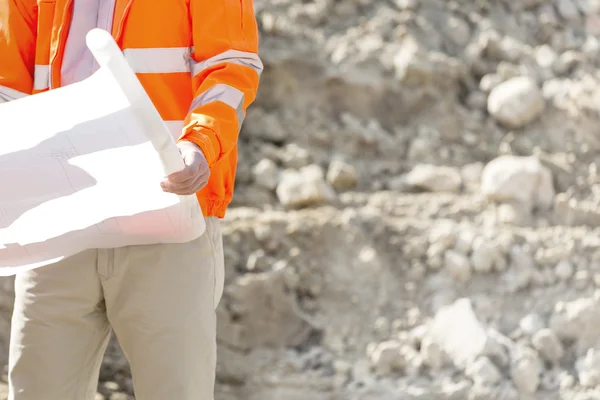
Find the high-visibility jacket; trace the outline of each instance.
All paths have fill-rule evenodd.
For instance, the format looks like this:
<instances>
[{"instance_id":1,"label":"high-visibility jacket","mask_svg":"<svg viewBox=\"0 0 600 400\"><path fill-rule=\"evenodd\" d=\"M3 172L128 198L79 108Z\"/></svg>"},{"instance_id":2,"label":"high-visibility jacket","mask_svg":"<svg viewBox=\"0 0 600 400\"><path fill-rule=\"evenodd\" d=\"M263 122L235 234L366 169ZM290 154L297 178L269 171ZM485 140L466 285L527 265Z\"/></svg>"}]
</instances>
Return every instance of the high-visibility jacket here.
<instances>
[{"instance_id":1,"label":"high-visibility jacket","mask_svg":"<svg viewBox=\"0 0 600 400\"><path fill-rule=\"evenodd\" d=\"M197 144L205 154L211 170L209 184L197 194L204 215L223 217L233 195L237 158L237 140L247 108L255 99L263 66L258 55L258 32L254 9L253 0L115 0L112 34L167 126L177 133L178 140L189 140ZM61 87L61 66L72 13L73 0L0 0L0 102Z\"/></svg>"}]
</instances>

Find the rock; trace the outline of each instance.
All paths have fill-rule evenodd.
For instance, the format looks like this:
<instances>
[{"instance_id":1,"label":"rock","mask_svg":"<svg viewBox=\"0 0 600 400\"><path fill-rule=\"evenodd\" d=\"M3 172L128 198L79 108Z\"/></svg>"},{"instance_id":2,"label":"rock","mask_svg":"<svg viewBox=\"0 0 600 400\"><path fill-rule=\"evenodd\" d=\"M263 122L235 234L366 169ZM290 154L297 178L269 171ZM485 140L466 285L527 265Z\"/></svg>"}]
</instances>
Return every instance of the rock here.
<instances>
[{"instance_id":1,"label":"rock","mask_svg":"<svg viewBox=\"0 0 600 400\"><path fill-rule=\"evenodd\" d=\"M574 269L571 263L567 260L563 260L557 264L555 268L555 274L557 278L563 281L565 281L569 279L573 276L574 272Z\"/></svg>"},{"instance_id":2,"label":"rock","mask_svg":"<svg viewBox=\"0 0 600 400\"><path fill-rule=\"evenodd\" d=\"M532 280L536 271L535 264L533 257L531 254L525 251L519 246L513 246L510 250L510 264L508 270L504 275L503 279L510 293L514 293L528 287Z\"/></svg>"},{"instance_id":3,"label":"rock","mask_svg":"<svg viewBox=\"0 0 600 400\"><path fill-rule=\"evenodd\" d=\"M488 112L499 122L509 128L521 128L537 119L545 109L545 101L537 84L534 80L528 77L516 77L500 84L492 89L488 98Z\"/></svg>"},{"instance_id":4,"label":"rock","mask_svg":"<svg viewBox=\"0 0 600 400\"><path fill-rule=\"evenodd\" d=\"M520 329L526 334L530 336L545 328L545 322L543 318L538 314L534 313L530 313L525 316L520 320L519 325Z\"/></svg>"},{"instance_id":5,"label":"rock","mask_svg":"<svg viewBox=\"0 0 600 400\"><path fill-rule=\"evenodd\" d=\"M460 368L464 368L471 363L478 357L484 354L488 341L488 337L482 325L478 320L473 311L472 305L469 299L464 298L456 301L452 304L441 308L436 314L432 323L430 333L432 341L440 346L449 357L452 362Z\"/></svg>"},{"instance_id":6,"label":"rock","mask_svg":"<svg viewBox=\"0 0 600 400\"><path fill-rule=\"evenodd\" d=\"M577 372L579 381L581 385L587 388L594 388L600 385L600 353L598 350L591 348L586 352L585 356L578 359L575 364L575 368Z\"/></svg>"},{"instance_id":7,"label":"rock","mask_svg":"<svg viewBox=\"0 0 600 400\"><path fill-rule=\"evenodd\" d=\"M468 184L470 183L474 184L480 182L484 166L484 164L480 162L471 163L466 165L461 168L461 175L463 182Z\"/></svg>"},{"instance_id":8,"label":"rock","mask_svg":"<svg viewBox=\"0 0 600 400\"><path fill-rule=\"evenodd\" d=\"M450 274L454 278L460 281L464 282L468 281L471 277L472 273L471 263L468 257L456 251L451 250L447 250L444 254L444 267Z\"/></svg>"},{"instance_id":9,"label":"rock","mask_svg":"<svg viewBox=\"0 0 600 400\"><path fill-rule=\"evenodd\" d=\"M255 182L259 185L267 189L271 190L275 190L279 181L279 171L277 166L275 162L269 159L263 159L257 163L252 170L254 177Z\"/></svg>"},{"instance_id":10,"label":"rock","mask_svg":"<svg viewBox=\"0 0 600 400\"><path fill-rule=\"evenodd\" d=\"M109 399L112 400L129 400L132 398L125 393L112 393Z\"/></svg>"},{"instance_id":11,"label":"rock","mask_svg":"<svg viewBox=\"0 0 600 400\"><path fill-rule=\"evenodd\" d=\"M299 169L303 167L308 166L312 161L312 156L308 150L294 143L292 143L285 146L282 153L280 153L280 157L281 161L285 167L293 169Z\"/></svg>"},{"instance_id":12,"label":"rock","mask_svg":"<svg viewBox=\"0 0 600 400\"><path fill-rule=\"evenodd\" d=\"M500 382L503 377L498 369L488 357L480 357L467 367L465 373L473 380L476 385L494 385Z\"/></svg>"},{"instance_id":13,"label":"rock","mask_svg":"<svg viewBox=\"0 0 600 400\"><path fill-rule=\"evenodd\" d=\"M246 264L246 270L255 272L264 271L268 270L275 262L272 258L266 255L264 249L259 249L249 254Z\"/></svg>"},{"instance_id":14,"label":"rock","mask_svg":"<svg viewBox=\"0 0 600 400\"><path fill-rule=\"evenodd\" d=\"M470 28L469 24L462 19L452 16L451 14L446 22L445 28L445 32L451 41L456 45L463 46L467 44L469 40L471 35Z\"/></svg>"},{"instance_id":15,"label":"rock","mask_svg":"<svg viewBox=\"0 0 600 400\"><path fill-rule=\"evenodd\" d=\"M489 243L481 238L477 238L473 244L473 250L470 259L474 271L478 273L487 273L491 272L496 262L501 256L498 250Z\"/></svg>"},{"instance_id":16,"label":"rock","mask_svg":"<svg viewBox=\"0 0 600 400\"><path fill-rule=\"evenodd\" d=\"M554 49L550 45L545 44L540 46L536 49L535 55L537 64L543 68L552 68L552 67L558 59L558 55Z\"/></svg>"},{"instance_id":17,"label":"rock","mask_svg":"<svg viewBox=\"0 0 600 400\"><path fill-rule=\"evenodd\" d=\"M490 73L483 76L480 81L479 87L483 92L487 93L491 93L493 90L504 82L504 79L498 74L494 73ZM487 106L487 98L486 100L486 108Z\"/></svg>"},{"instance_id":18,"label":"rock","mask_svg":"<svg viewBox=\"0 0 600 400\"><path fill-rule=\"evenodd\" d=\"M519 350L513 357L511 363L510 374L513 381L519 392L527 394L535 393L540 385L542 368L542 364L535 350L526 347Z\"/></svg>"},{"instance_id":19,"label":"rock","mask_svg":"<svg viewBox=\"0 0 600 400\"><path fill-rule=\"evenodd\" d=\"M379 343L370 356L371 362L378 372L386 374L396 370L402 370L405 365L402 355L402 350L403 344L397 341L387 341L385 342Z\"/></svg>"},{"instance_id":20,"label":"rock","mask_svg":"<svg viewBox=\"0 0 600 400\"><path fill-rule=\"evenodd\" d=\"M421 164L416 166L410 171L406 177L406 180L408 184L420 189L432 192L456 192L460 191L462 179L460 173L457 169L450 167L438 166L426 164Z\"/></svg>"},{"instance_id":21,"label":"rock","mask_svg":"<svg viewBox=\"0 0 600 400\"><path fill-rule=\"evenodd\" d=\"M560 339L567 340L588 339L592 340L600 335L600 308L597 301L593 298L587 298L583 297L569 302L558 302L555 307L549 321L549 328L553 330Z\"/></svg>"},{"instance_id":22,"label":"rock","mask_svg":"<svg viewBox=\"0 0 600 400\"><path fill-rule=\"evenodd\" d=\"M521 400L519 394L512 384L511 382L502 382L498 385L494 386L474 385L469 393L468 400L492 400L490 399L499 400Z\"/></svg>"},{"instance_id":23,"label":"rock","mask_svg":"<svg viewBox=\"0 0 600 400\"><path fill-rule=\"evenodd\" d=\"M358 185L358 173L352 165L339 160L333 160L329 166L326 178L331 186L338 191L343 191L356 188Z\"/></svg>"},{"instance_id":24,"label":"rock","mask_svg":"<svg viewBox=\"0 0 600 400\"><path fill-rule=\"evenodd\" d=\"M436 222L431 228L428 235L428 241L430 245L438 244L444 249L448 249L455 245L456 237L456 224L453 220L449 220L441 220Z\"/></svg>"},{"instance_id":25,"label":"rock","mask_svg":"<svg viewBox=\"0 0 600 400\"><path fill-rule=\"evenodd\" d=\"M276 114L266 112L265 110L259 107L249 107L246 118L243 126L244 132L253 137L270 142L278 142L284 140L286 136L286 131L284 130L279 118Z\"/></svg>"},{"instance_id":26,"label":"rock","mask_svg":"<svg viewBox=\"0 0 600 400\"><path fill-rule=\"evenodd\" d=\"M388 374L394 371L404 371L412 375L418 373L422 363L420 356L413 347L395 340L390 340L378 344L370 355L371 363L379 374Z\"/></svg>"},{"instance_id":27,"label":"rock","mask_svg":"<svg viewBox=\"0 0 600 400\"><path fill-rule=\"evenodd\" d=\"M540 329L532 336L532 345L546 361L553 362L558 362L564 356L564 349L559 339L551 329Z\"/></svg>"},{"instance_id":28,"label":"rock","mask_svg":"<svg viewBox=\"0 0 600 400\"><path fill-rule=\"evenodd\" d=\"M485 167L482 174L481 192L488 198L494 201L519 203L529 207L549 208L553 203L555 194L551 172L535 157L526 157L505 155L496 158L488 163Z\"/></svg>"},{"instance_id":29,"label":"rock","mask_svg":"<svg viewBox=\"0 0 600 400\"><path fill-rule=\"evenodd\" d=\"M459 252L466 255L470 253L472 248L472 245L476 237L476 231L469 229L463 229L458 233L455 244L454 249Z\"/></svg>"},{"instance_id":30,"label":"rock","mask_svg":"<svg viewBox=\"0 0 600 400\"><path fill-rule=\"evenodd\" d=\"M571 0L557 0L557 8L559 13L562 18L569 21L578 19L580 16L579 11L575 3Z\"/></svg>"},{"instance_id":31,"label":"rock","mask_svg":"<svg viewBox=\"0 0 600 400\"><path fill-rule=\"evenodd\" d=\"M393 3L401 10L413 10L419 7L419 0L394 0Z\"/></svg>"},{"instance_id":32,"label":"rock","mask_svg":"<svg viewBox=\"0 0 600 400\"><path fill-rule=\"evenodd\" d=\"M425 365L427 365L434 369L438 369L443 367L446 363L446 356L443 350L438 343L434 342L428 334L423 339L420 346L420 351L421 357Z\"/></svg>"},{"instance_id":33,"label":"rock","mask_svg":"<svg viewBox=\"0 0 600 400\"><path fill-rule=\"evenodd\" d=\"M329 202L335 198L335 194L333 190L325 180L322 169L317 165L314 164L298 170L288 170L284 171L277 187L276 192L279 200L284 206L292 208L299 208Z\"/></svg>"}]
</instances>

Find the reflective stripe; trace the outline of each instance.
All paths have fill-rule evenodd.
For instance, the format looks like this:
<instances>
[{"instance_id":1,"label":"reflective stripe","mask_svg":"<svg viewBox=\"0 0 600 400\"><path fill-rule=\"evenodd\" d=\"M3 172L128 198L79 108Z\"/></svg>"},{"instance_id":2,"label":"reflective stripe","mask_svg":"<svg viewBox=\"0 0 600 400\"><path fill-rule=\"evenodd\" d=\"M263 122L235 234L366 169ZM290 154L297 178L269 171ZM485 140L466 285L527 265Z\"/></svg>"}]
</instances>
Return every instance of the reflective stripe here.
<instances>
[{"instance_id":1,"label":"reflective stripe","mask_svg":"<svg viewBox=\"0 0 600 400\"><path fill-rule=\"evenodd\" d=\"M19 99L28 96L28 94L21 92L5 86L0 86L0 103L6 102Z\"/></svg>"},{"instance_id":2,"label":"reflective stripe","mask_svg":"<svg viewBox=\"0 0 600 400\"><path fill-rule=\"evenodd\" d=\"M258 54L234 50L229 50L204 61L198 62L194 62L191 56L194 48L182 47L175 48L147 48L127 49L123 51L124 55L130 66L135 73L164 73L191 72L194 76L209 68L221 63L231 63L248 66L254 70L260 76L264 68L263 64Z\"/></svg>"},{"instance_id":3,"label":"reflective stripe","mask_svg":"<svg viewBox=\"0 0 600 400\"><path fill-rule=\"evenodd\" d=\"M182 133L184 125L184 121L182 120L174 120L170 121L164 121L171 134L175 141L176 140L182 135Z\"/></svg>"},{"instance_id":4,"label":"reflective stripe","mask_svg":"<svg viewBox=\"0 0 600 400\"><path fill-rule=\"evenodd\" d=\"M203 71L220 63L232 63L247 66L255 70L259 78L264 68L263 64L258 54L254 53L246 52L235 50L229 50L199 63L193 63L192 72L194 77Z\"/></svg>"},{"instance_id":5,"label":"reflective stripe","mask_svg":"<svg viewBox=\"0 0 600 400\"><path fill-rule=\"evenodd\" d=\"M49 77L50 73L50 69L49 65L35 65L34 76L34 81L33 90L41 90L48 89L50 80Z\"/></svg>"},{"instance_id":6,"label":"reflective stripe","mask_svg":"<svg viewBox=\"0 0 600 400\"><path fill-rule=\"evenodd\" d=\"M188 47L179 47L177 48L149 48L127 49L123 51L124 55L130 66L135 73L167 73L190 72L191 49Z\"/></svg>"},{"instance_id":7,"label":"reflective stripe","mask_svg":"<svg viewBox=\"0 0 600 400\"><path fill-rule=\"evenodd\" d=\"M236 110L238 121L238 130L240 129L245 118L243 106L244 106L244 93L235 88L225 84L218 84L199 95L193 100L190 111L200 106L217 101L224 103Z\"/></svg>"}]
</instances>

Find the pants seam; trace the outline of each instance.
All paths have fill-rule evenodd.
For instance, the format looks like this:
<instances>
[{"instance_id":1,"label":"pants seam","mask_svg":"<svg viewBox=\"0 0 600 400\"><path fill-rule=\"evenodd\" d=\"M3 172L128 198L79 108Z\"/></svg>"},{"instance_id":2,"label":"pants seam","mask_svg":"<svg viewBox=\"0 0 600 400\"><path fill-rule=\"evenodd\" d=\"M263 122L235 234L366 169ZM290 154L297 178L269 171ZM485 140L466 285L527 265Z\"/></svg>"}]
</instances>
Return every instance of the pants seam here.
<instances>
[{"instance_id":1,"label":"pants seam","mask_svg":"<svg viewBox=\"0 0 600 400\"><path fill-rule=\"evenodd\" d=\"M214 222L212 219L208 221L211 225L209 242L210 241L212 261L213 263L212 268L213 276L212 297L211 295L212 301L212 308L215 309L216 305L216 300L215 298L217 281L216 283L217 276L216 269L217 267L216 250L214 234L215 226Z\"/></svg>"}]
</instances>

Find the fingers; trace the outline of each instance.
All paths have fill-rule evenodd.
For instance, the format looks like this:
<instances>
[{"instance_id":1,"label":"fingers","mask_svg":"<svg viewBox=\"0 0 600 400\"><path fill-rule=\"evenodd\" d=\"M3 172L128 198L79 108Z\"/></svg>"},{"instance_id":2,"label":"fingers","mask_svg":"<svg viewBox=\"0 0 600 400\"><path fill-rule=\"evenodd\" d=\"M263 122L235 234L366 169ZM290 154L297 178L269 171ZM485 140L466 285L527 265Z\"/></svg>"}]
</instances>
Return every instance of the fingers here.
<instances>
[{"instance_id":1,"label":"fingers","mask_svg":"<svg viewBox=\"0 0 600 400\"><path fill-rule=\"evenodd\" d=\"M202 152L199 147L192 143L183 141L178 144L186 167L182 170L169 175L161 184L162 189L166 192L170 192L180 195L187 195L196 193L206 185L210 176L210 169Z\"/></svg>"},{"instance_id":2,"label":"fingers","mask_svg":"<svg viewBox=\"0 0 600 400\"><path fill-rule=\"evenodd\" d=\"M208 170L208 166L199 154L195 152L184 154L184 162L187 166L182 170L169 175L168 180L177 183L186 184L196 179L198 175L203 174Z\"/></svg>"},{"instance_id":3,"label":"fingers","mask_svg":"<svg viewBox=\"0 0 600 400\"><path fill-rule=\"evenodd\" d=\"M195 193L201 190L208 182L210 175L210 171L208 171L203 174L197 176L193 179L184 183L178 183L170 181L164 181L161 185L164 191L181 195L190 195Z\"/></svg>"}]
</instances>

